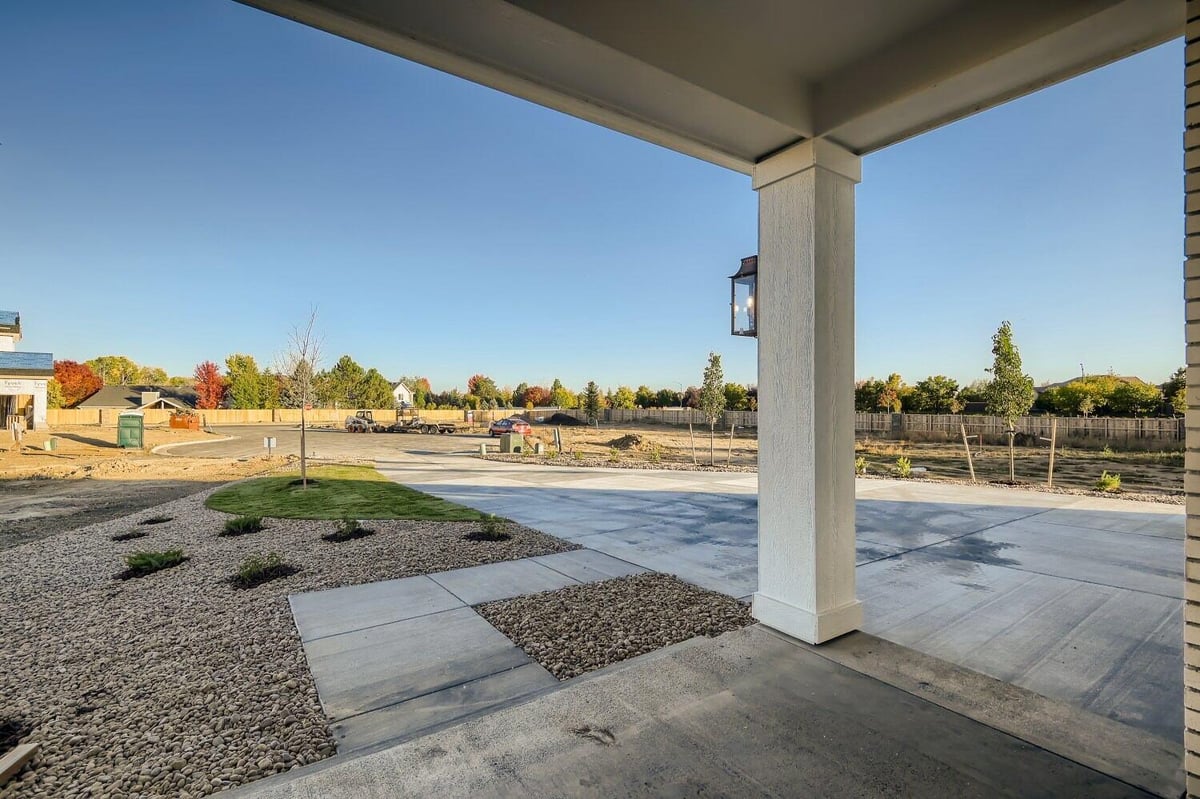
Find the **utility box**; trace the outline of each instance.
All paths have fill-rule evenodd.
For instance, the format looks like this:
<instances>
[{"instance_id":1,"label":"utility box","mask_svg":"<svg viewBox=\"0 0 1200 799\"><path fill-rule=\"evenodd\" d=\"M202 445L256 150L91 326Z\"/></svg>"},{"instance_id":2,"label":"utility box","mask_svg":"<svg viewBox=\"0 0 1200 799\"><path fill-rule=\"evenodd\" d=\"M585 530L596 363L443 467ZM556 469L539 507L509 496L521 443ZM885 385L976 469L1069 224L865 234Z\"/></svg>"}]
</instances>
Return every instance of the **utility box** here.
<instances>
[{"instance_id":1,"label":"utility box","mask_svg":"<svg viewBox=\"0 0 1200 799\"><path fill-rule=\"evenodd\" d=\"M523 435L516 433L505 433L500 435L500 453L523 453L525 445Z\"/></svg>"},{"instance_id":2,"label":"utility box","mask_svg":"<svg viewBox=\"0 0 1200 799\"><path fill-rule=\"evenodd\" d=\"M144 415L140 412L124 412L118 415L117 434L119 448L144 448Z\"/></svg>"}]
</instances>

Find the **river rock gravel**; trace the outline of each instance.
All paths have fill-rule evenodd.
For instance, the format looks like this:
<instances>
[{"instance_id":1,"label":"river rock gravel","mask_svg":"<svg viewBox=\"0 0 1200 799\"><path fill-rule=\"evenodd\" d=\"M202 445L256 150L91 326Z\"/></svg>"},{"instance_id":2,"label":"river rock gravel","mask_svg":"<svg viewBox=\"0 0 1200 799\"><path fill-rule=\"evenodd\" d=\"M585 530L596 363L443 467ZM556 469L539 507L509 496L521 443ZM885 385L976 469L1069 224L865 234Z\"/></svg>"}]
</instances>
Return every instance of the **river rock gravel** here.
<instances>
[{"instance_id":1,"label":"river rock gravel","mask_svg":"<svg viewBox=\"0 0 1200 799\"><path fill-rule=\"evenodd\" d=\"M648 573L576 586L479 605L475 610L557 678L563 680L697 636L715 636L755 623L748 607L731 597L694 586L670 574Z\"/></svg>"},{"instance_id":2,"label":"river rock gravel","mask_svg":"<svg viewBox=\"0 0 1200 799\"><path fill-rule=\"evenodd\" d=\"M512 538L497 543L462 540L478 523L370 520L375 535L339 544L321 540L337 523L270 519L262 532L231 538L217 535L229 515L204 508L205 493L146 509L129 517L93 525L0 552L0 606L5 610L0 632L0 724L25 725L24 741L42 744L37 758L0 789L0 797L196 797L331 756L335 750L292 618L286 595L576 549L574 545L513 523L505 526ZM245 557L273 551L301 571L248 590L237 590L227 581ZM184 564L137 579L115 580L129 551L182 548L189 559ZM148 537L116 543L110 537L134 529L148 531ZM138 527L138 520L161 515L174 517L169 522Z\"/></svg>"}]
</instances>

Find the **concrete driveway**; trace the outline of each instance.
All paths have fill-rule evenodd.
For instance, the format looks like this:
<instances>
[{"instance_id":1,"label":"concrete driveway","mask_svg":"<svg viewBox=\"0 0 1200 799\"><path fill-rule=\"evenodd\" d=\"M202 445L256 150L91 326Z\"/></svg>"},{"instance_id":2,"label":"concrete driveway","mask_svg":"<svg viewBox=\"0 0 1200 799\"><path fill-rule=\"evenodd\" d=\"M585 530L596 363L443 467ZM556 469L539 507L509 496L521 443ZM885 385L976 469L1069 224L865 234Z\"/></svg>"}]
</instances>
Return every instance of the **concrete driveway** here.
<instances>
[{"instance_id":1,"label":"concrete driveway","mask_svg":"<svg viewBox=\"0 0 1200 799\"><path fill-rule=\"evenodd\" d=\"M858 594L866 606L866 632L1174 740L1182 740L1182 614L1184 517L1182 507L992 488L867 479L857 481ZM650 569L673 573L697 584L738 597L749 597L756 588L756 474L589 469L501 464L462 456L425 454L378 462L381 472L403 484L509 518Z\"/></svg>"},{"instance_id":2,"label":"concrete driveway","mask_svg":"<svg viewBox=\"0 0 1200 799\"><path fill-rule=\"evenodd\" d=\"M864 602L866 632L1176 741L1182 740L1182 615L1184 514L1179 506L979 487L868 479L857 482L858 595ZM738 597L748 597L756 590L756 474L553 467L485 462L467 455L484 437L345 434L338 431L312 431L308 448L319 456L374 458L381 472L403 484L508 518L650 569L672 573L700 585ZM258 454L263 434L277 435L285 452L296 430L232 429L238 440L185 447L179 454L224 456Z\"/></svg>"}]
</instances>

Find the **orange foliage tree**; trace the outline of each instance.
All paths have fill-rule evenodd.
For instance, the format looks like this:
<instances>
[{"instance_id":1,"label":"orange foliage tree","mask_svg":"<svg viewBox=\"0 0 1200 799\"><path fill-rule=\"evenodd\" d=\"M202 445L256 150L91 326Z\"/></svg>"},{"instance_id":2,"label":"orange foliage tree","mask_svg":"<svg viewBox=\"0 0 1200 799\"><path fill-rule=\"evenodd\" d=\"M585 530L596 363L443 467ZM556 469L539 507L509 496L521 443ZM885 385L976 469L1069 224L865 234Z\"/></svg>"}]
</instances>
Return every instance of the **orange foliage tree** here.
<instances>
[{"instance_id":1,"label":"orange foliage tree","mask_svg":"<svg viewBox=\"0 0 1200 799\"><path fill-rule=\"evenodd\" d=\"M217 365L211 361L206 361L197 365L194 375L196 381L195 386L198 395L197 407L201 409L214 409L219 407L224 397L226 389L226 382Z\"/></svg>"}]
</instances>

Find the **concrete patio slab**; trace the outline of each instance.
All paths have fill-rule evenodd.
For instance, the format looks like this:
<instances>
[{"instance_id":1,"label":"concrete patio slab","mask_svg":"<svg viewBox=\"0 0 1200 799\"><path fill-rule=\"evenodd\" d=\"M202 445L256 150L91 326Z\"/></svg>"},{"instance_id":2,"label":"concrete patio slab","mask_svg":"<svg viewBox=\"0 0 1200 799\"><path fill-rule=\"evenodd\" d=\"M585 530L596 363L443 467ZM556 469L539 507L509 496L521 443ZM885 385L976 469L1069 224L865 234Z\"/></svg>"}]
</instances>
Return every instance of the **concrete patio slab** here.
<instances>
[{"instance_id":1,"label":"concrete patio slab","mask_svg":"<svg viewBox=\"0 0 1200 799\"><path fill-rule=\"evenodd\" d=\"M573 578L531 559L524 559L488 564L429 575L432 580L466 604L471 605L560 588L578 583Z\"/></svg>"},{"instance_id":2,"label":"concrete patio slab","mask_svg":"<svg viewBox=\"0 0 1200 799\"><path fill-rule=\"evenodd\" d=\"M427 577L421 576L292 595L289 600L301 639L305 642L328 636L438 612L462 606L462 602Z\"/></svg>"},{"instance_id":3,"label":"concrete patio slab","mask_svg":"<svg viewBox=\"0 0 1200 799\"><path fill-rule=\"evenodd\" d=\"M508 639L469 608L464 607L306 642L305 649L327 715L335 720L377 709L529 663L529 658Z\"/></svg>"},{"instance_id":4,"label":"concrete patio slab","mask_svg":"<svg viewBox=\"0 0 1200 799\"><path fill-rule=\"evenodd\" d=\"M1031 693L1024 703L1009 696L1021 690L1005 685L974 699L987 707L1018 707L1039 739L1065 726L1070 740L1061 755L830 660L814 650L755 626L713 639L696 639L576 680L531 700L362 757L324 762L233 791L238 799L306 799L313 796L354 795L373 799L397 795L460 797L543 796L786 796L857 797L876 795L915 796L931 799L973 797L1151 797L1135 783L1171 790L1183 784L1176 776L1139 768L1139 762L1167 763L1173 758L1155 741L1141 747L1135 736L1112 737L1112 723L1100 718L1093 736L1081 729L1090 722L1056 706L1047 713ZM1103 757L1128 743L1132 762L1110 762ZM1122 774L1120 780L1078 762L1082 758ZM930 686L940 691L947 676L929 675ZM1073 750L1071 742L1087 742L1088 750ZM1139 749L1155 754L1152 761L1138 757ZM870 659L870 648L854 655Z\"/></svg>"}]
</instances>

